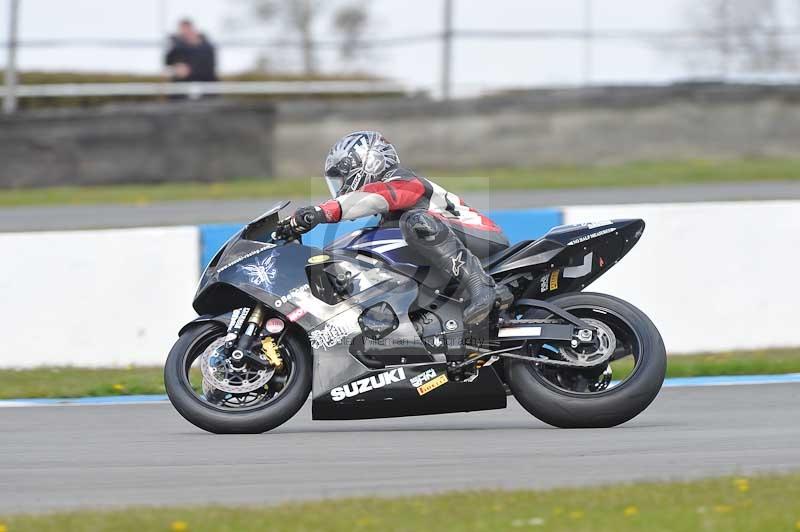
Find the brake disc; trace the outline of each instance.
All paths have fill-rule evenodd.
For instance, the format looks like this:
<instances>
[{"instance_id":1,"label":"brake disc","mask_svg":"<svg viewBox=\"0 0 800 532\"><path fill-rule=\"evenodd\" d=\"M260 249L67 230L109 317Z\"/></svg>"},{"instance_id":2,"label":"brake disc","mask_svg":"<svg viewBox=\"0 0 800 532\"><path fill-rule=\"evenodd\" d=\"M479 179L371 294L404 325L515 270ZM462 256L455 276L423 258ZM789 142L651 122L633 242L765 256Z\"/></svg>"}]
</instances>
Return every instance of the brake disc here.
<instances>
[{"instance_id":1,"label":"brake disc","mask_svg":"<svg viewBox=\"0 0 800 532\"><path fill-rule=\"evenodd\" d=\"M559 354L575 366L580 366L595 367L609 360L612 356L616 348L616 338L613 332L608 325L598 320L590 318L581 318L584 322L596 328L596 337L592 342L579 344L577 348L569 348L559 347Z\"/></svg>"},{"instance_id":2,"label":"brake disc","mask_svg":"<svg viewBox=\"0 0 800 532\"><path fill-rule=\"evenodd\" d=\"M274 375L274 368L264 368L252 369L246 365L242 370L234 368L229 357L225 355L222 349L226 338L219 338L210 344L200 357L200 366L203 377L203 390L207 397L214 389L229 393L238 394L248 393L264 387Z\"/></svg>"}]
</instances>

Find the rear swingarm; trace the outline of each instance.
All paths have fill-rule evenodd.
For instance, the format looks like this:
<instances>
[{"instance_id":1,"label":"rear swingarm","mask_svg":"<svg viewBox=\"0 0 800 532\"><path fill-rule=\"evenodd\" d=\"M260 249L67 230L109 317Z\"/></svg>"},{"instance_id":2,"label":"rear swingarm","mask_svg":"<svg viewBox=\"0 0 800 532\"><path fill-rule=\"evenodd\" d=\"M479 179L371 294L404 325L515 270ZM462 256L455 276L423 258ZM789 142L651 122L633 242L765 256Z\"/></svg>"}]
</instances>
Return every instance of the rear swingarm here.
<instances>
[{"instance_id":1,"label":"rear swingarm","mask_svg":"<svg viewBox=\"0 0 800 532\"><path fill-rule=\"evenodd\" d=\"M465 368L489 357L497 357L515 359L546 365L565 367L569 367L577 369L587 369L607 363L607 361L599 361L595 364L589 363L577 364L570 361L553 359L545 357L518 355L513 353L513 351L518 351L524 348L528 343L527 341L522 344L517 346L497 350L485 351L478 354L456 364L450 367L455 370L457 370Z\"/></svg>"}]
</instances>

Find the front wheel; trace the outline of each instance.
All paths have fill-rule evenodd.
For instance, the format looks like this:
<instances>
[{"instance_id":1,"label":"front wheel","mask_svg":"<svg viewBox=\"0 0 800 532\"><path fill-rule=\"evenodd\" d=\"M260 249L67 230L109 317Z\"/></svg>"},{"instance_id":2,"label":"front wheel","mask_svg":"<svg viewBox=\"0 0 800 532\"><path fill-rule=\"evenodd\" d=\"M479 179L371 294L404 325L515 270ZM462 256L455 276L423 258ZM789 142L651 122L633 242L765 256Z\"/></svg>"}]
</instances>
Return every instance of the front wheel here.
<instances>
[{"instance_id":1,"label":"front wheel","mask_svg":"<svg viewBox=\"0 0 800 532\"><path fill-rule=\"evenodd\" d=\"M608 350L608 363L585 369L541 364L515 359L509 360L507 373L508 383L515 397L528 412L546 423L563 428L602 428L615 426L630 420L640 413L654 400L663 383L666 370L666 354L663 341L656 327L644 313L629 303L608 295L592 293L576 293L555 297L550 302L585 320L598 330L599 349L589 354L547 345L536 346L538 354L563 359L590 360L592 356L602 356L604 348ZM553 318L537 310L525 315L526 318Z\"/></svg>"},{"instance_id":2,"label":"front wheel","mask_svg":"<svg viewBox=\"0 0 800 532\"><path fill-rule=\"evenodd\" d=\"M290 419L303 405L311 390L312 368L309 350L305 344L290 334L285 334L276 345L273 357L280 364L268 370L253 368L231 371L230 364L216 354L226 335L226 328L218 324L210 323L191 328L180 337L170 352L165 365L164 376L166 390L171 403L182 416L197 427L213 433L260 433L273 429ZM219 358L212 369L213 375L209 373L210 361Z\"/></svg>"}]
</instances>

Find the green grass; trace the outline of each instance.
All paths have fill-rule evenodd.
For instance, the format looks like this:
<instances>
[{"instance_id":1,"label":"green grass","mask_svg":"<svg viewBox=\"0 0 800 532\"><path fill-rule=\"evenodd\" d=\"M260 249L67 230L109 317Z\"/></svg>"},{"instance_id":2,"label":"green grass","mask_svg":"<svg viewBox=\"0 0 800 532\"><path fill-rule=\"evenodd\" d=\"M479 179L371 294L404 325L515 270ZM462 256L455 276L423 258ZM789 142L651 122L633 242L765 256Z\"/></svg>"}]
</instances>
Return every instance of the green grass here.
<instances>
[{"instance_id":1,"label":"green grass","mask_svg":"<svg viewBox=\"0 0 800 532\"><path fill-rule=\"evenodd\" d=\"M586 187L619 187L728 182L800 180L800 160L768 159L746 159L723 161L692 160L664 162L638 162L619 165L595 166L563 166L520 169L477 169L469 171L445 171L432 169L421 173L433 176L440 185L455 191L494 190L527 190ZM0 207L25 205L121 203L144 204L156 201L201 199L276 198L291 198L326 195L326 190L322 178L280 179L253 178L214 183L171 183L157 184L55 187L36 189L0 189Z\"/></svg>"},{"instance_id":2,"label":"green grass","mask_svg":"<svg viewBox=\"0 0 800 532\"><path fill-rule=\"evenodd\" d=\"M74 367L46 368L19 370L0 370L0 399L153 394L165 394L161 367L132 366L128 368L110 369L98 369ZM800 373L800 348L791 349L750 351L674 356L669 358L667 376L672 377ZM625 359L612 364L614 379L622 379L630 372L632 361Z\"/></svg>"},{"instance_id":3,"label":"green grass","mask_svg":"<svg viewBox=\"0 0 800 532\"><path fill-rule=\"evenodd\" d=\"M136 531L309 531L493 531L539 530L576 532L602 530L620 532L641 530L654 531L800 531L800 474L734 478L730 477L682 483L653 483L542 491L472 491L389 499L365 498L286 504L269 507L230 507L218 506L159 508L135 508L118 511L87 511L34 516L13 516L0 519L8 532L56 532L93 530ZM419 475L425 475L425 468L419 468Z\"/></svg>"},{"instance_id":4,"label":"green grass","mask_svg":"<svg viewBox=\"0 0 800 532\"><path fill-rule=\"evenodd\" d=\"M0 399L98 396L152 394L164 394L163 375L163 367L154 367L134 366L127 368L93 368L71 367L41 368L21 370L0 370Z\"/></svg>"}]
</instances>

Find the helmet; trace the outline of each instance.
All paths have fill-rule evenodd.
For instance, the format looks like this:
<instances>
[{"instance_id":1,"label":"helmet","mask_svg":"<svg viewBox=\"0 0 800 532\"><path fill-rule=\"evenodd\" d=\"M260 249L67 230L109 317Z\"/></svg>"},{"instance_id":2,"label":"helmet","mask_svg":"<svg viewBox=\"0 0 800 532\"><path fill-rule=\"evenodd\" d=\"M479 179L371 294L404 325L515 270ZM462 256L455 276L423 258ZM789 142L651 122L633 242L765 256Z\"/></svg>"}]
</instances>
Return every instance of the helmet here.
<instances>
[{"instance_id":1,"label":"helmet","mask_svg":"<svg viewBox=\"0 0 800 532\"><path fill-rule=\"evenodd\" d=\"M399 164L399 158L393 145L387 141L381 133L376 131L359 131L348 134L335 143L328 153L325 163L325 178L331 193L334 198L346 193L358 190L366 184L382 179L388 172L396 168Z\"/></svg>"}]
</instances>

